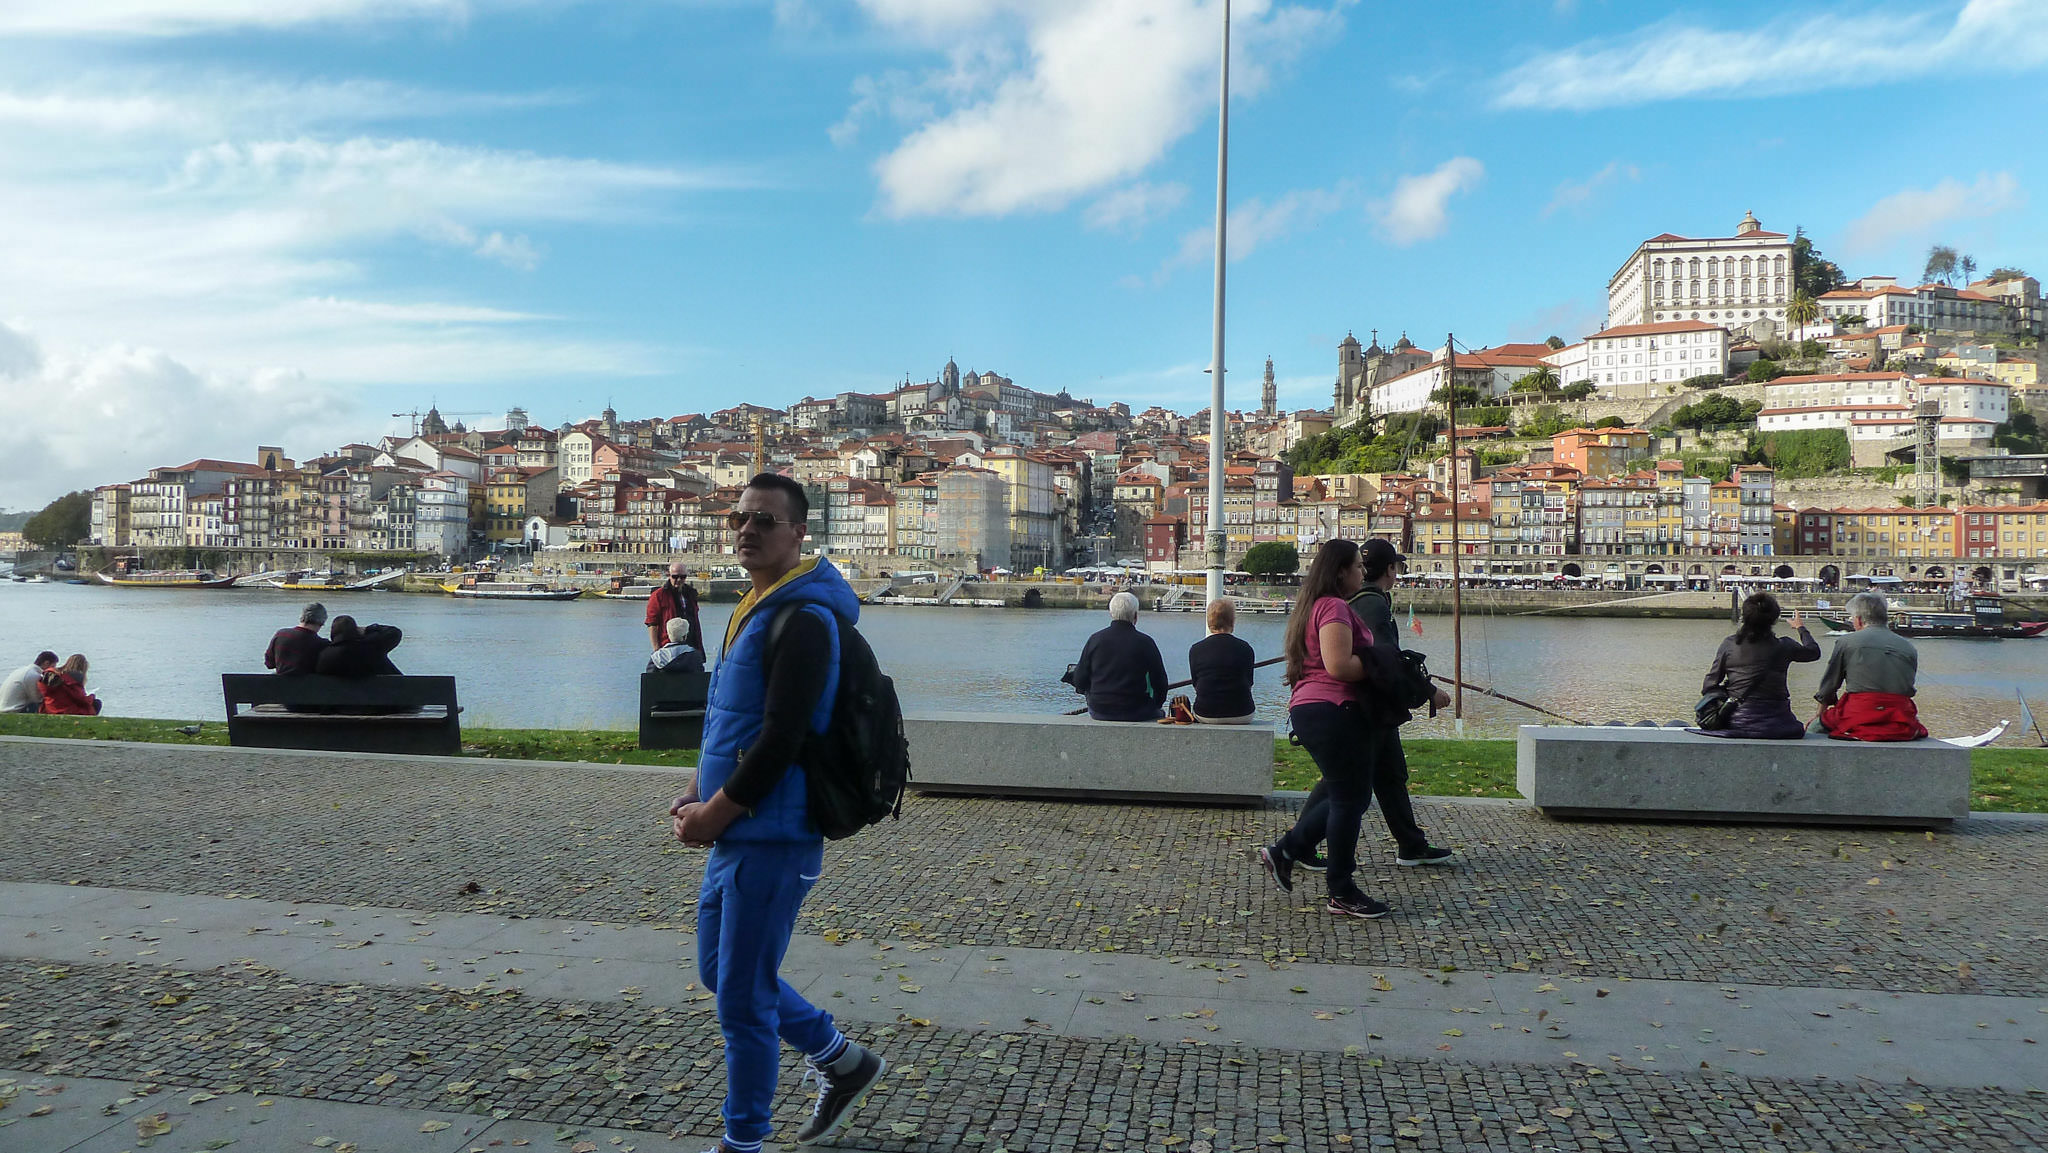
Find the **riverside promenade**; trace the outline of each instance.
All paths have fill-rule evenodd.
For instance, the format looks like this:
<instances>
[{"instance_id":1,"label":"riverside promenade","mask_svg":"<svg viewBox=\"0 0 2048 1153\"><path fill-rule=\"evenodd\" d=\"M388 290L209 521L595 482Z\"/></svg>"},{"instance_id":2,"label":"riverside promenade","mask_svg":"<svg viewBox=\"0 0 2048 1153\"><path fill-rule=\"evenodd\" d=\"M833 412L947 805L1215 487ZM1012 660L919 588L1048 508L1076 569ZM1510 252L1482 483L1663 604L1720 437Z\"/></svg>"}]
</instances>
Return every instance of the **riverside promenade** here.
<instances>
[{"instance_id":1,"label":"riverside promenade","mask_svg":"<svg viewBox=\"0 0 2048 1153\"><path fill-rule=\"evenodd\" d=\"M1516 804L1417 799L1433 841L1459 850L1457 868L1397 869L1371 815L1361 882L1396 910L1378 923L1323 914L1317 876L1280 895L1247 856L1289 821L1291 801L1237 810L912 797L903 817L833 846L800 923L785 974L893 1068L832 1145L847 1150L1586 1150L2041 1149L2048 1134L2048 819L1978 816L1947 833L1551 822ZM403 1151L704 1149L716 1138L724 1069L711 1001L695 980L691 926L702 855L670 840L664 810L682 775L639 768L0 739L0 1151L275 1150ZM809 1105L787 1056L777 1119L787 1135Z\"/></svg>"}]
</instances>

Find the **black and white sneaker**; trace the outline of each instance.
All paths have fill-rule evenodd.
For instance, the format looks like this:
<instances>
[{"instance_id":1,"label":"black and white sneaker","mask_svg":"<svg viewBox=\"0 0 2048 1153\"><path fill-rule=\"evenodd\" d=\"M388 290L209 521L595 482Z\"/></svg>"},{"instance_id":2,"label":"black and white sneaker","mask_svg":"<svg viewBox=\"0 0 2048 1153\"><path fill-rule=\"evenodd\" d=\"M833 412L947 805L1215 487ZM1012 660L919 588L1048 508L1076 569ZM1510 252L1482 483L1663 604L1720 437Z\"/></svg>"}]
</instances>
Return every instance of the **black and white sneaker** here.
<instances>
[{"instance_id":1,"label":"black and white sneaker","mask_svg":"<svg viewBox=\"0 0 2048 1153\"><path fill-rule=\"evenodd\" d=\"M1294 862L1296 867L1315 872L1324 872L1327 868L1327 858L1319 851L1312 850L1308 855Z\"/></svg>"},{"instance_id":2,"label":"black and white sneaker","mask_svg":"<svg viewBox=\"0 0 2048 1153\"><path fill-rule=\"evenodd\" d=\"M812 1117L797 1134L796 1143L809 1145L828 1137L838 1129L845 1119L886 1071L888 1063L880 1055L849 1041L846 1051L829 1065L810 1060L810 1072L816 1076L821 1086Z\"/></svg>"},{"instance_id":3,"label":"black and white sneaker","mask_svg":"<svg viewBox=\"0 0 2048 1153\"><path fill-rule=\"evenodd\" d=\"M1336 915L1368 919L1378 919L1386 916L1390 911L1390 905L1362 894L1352 897L1331 896L1326 907L1328 912Z\"/></svg>"},{"instance_id":4,"label":"black and white sneaker","mask_svg":"<svg viewBox=\"0 0 2048 1153\"><path fill-rule=\"evenodd\" d=\"M1431 846L1425 846L1419 851L1414 853L1402 852L1397 856L1397 864L1401 866L1427 866L1448 864L1455 855L1452 850Z\"/></svg>"},{"instance_id":5,"label":"black and white sneaker","mask_svg":"<svg viewBox=\"0 0 2048 1153\"><path fill-rule=\"evenodd\" d=\"M1259 848L1256 852L1257 858L1279 889L1284 892L1291 893L1293 889L1292 870L1294 863L1285 852L1276 846Z\"/></svg>"}]
</instances>

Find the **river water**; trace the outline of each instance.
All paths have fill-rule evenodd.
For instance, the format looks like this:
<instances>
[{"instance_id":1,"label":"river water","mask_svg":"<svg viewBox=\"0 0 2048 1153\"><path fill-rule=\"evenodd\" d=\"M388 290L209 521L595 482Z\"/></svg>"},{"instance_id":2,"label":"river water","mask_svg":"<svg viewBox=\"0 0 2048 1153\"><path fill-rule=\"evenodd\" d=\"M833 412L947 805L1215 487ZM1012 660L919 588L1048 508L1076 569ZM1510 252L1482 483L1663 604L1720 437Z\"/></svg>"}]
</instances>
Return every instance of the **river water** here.
<instances>
[{"instance_id":1,"label":"river water","mask_svg":"<svg viewBox=\"0 0 2048 1153\"><path fill-rule=\"evenodd\" d=\"M467 722L490 727L631 729L636 725L637 679L649 648L640 602L587 600L564 603L524 603L371 592L329 596L329 611L402 627L406 639L393 658L407 673L455 675ZM89 687L106 701L108 715L219 720L223 710L218 673L261 670L261 657L271 633L293 622L306 595L262 590L188 591L0 583L0 666L19 667L41 649L85 653L93 663ZM1464 678L1588 722L1689 717L1702 675L1728 625L1712 621L1589 619L1470 614L1464 619ZM1090 634L1108 622L1100 611L905 607L866 607L861 625L909 710L1059 712L1081 702L1058 678ZM2038 709L2048 709L2048 639L2017 641L1921 640L1920 709L1939 737L1978 732L2017 714L2016 688ZM1202 636L1202 621L1193 614L1147 613L1139 625L1159 642L1170 676L1185 678L1187 647ZM1467 692L1466 732L1478 736L1512 736L1516 725L1543 721L1527 710ZM1433 670L1448 675L1453 664L1450 618L1420 616L1422 634L1404 633L1404 643L1427 653ZM1285 617L1248 614L1237 629L1262 658L1278 654ZM1278 665L1260 670L1256 687L1263 717L1284 725L1286 696ZM1794 707L1804 712L1823 665L1793 666ZM715 650L733 606L706 604L702 622ZM1448 715L1404 730L1419 736L1452 734ZM2011 732L2002 744L2035 744Z\"/></svg>"}]
</instances>

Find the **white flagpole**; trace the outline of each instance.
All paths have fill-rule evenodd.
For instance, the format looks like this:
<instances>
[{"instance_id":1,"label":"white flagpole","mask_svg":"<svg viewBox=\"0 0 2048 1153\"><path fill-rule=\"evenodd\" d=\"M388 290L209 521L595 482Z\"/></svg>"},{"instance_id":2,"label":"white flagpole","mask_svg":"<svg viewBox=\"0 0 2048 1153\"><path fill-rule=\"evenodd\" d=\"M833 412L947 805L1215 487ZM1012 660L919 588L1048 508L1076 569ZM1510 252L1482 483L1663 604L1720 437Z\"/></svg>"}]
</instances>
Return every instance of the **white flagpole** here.
<instances>
[{"instance_id":1,"label":"white flagpole","mask_svg":"<svg viewBox=\"0 0 2048 1153\"><path fill-rule=\"evenodd\" d=\"M1227 422L1224 414L1225 394L1225 299L1229 70L1229 0L1223 0L1222 57L1215 232L1215 257L1212 338L1208 511L1206 534L1208 569L1205 588L1207 601L1212 603L1223 596L1227 546L1223 508Z\"/></svg>"}]
</instances>

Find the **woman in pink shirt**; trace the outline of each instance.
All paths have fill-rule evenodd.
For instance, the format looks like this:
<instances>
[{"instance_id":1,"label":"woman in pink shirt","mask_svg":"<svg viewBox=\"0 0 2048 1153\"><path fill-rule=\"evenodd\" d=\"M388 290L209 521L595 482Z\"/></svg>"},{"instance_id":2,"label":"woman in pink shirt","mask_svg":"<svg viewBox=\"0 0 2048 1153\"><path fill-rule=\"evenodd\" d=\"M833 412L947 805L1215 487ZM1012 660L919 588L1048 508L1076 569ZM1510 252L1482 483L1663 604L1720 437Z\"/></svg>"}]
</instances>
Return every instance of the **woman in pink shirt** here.
<instances>
[{"instance_id":1,"label":"woman in pink shirt","mask_svg":"<svg viewBox=\"0 0 2048 1153\"><path fill-rule=\"evenodd\" d=\"M1284 641L1287 669L1285 680L1291 685L1290 718L1295 736L1317 763L1329 798L1322 822L1311 809L1277 844L1257 850L1259 859L1281 890L1291 892L1293 863L1308 856L1319 840L1327 841L1328 912L1372 920L1387 915L1389 906L1366 895L1354 882L1356 848L1363 816L1371 800L1373 768L1365 718L1355 695L1367 675L1366 654L1373 636L1347 604L1365 582L1361 548L1353 541L1338 539L1325 542L1311 564L1290 616Z\"/></svg>"}]
</instances>

